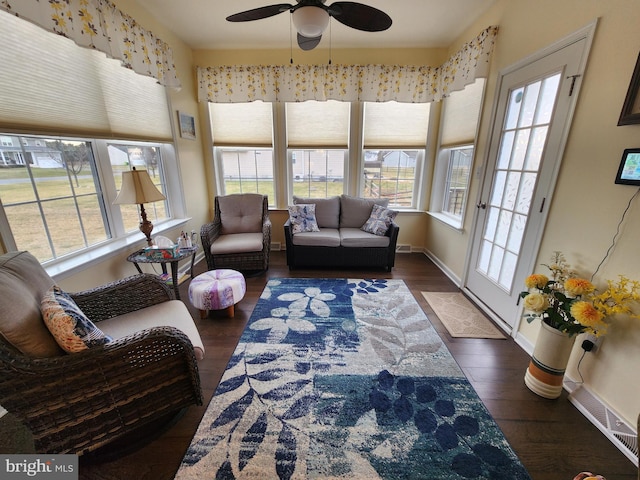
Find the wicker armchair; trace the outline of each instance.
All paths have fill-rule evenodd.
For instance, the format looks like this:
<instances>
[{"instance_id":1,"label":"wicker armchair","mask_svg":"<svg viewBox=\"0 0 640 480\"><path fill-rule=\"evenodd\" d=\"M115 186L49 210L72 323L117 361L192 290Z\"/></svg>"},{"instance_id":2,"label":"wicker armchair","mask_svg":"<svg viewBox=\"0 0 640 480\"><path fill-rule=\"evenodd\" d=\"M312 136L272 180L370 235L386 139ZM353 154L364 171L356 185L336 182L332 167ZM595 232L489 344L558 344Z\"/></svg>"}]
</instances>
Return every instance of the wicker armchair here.
<instances>
[{"instance_id":1,"label":"wicker armchair","mask_svg":"<svg viewBox=\"0 0 640 480\"><path fill-rule=\"evenodd\" d=\"M268 196L256 194L235 194L224 196L216 196L214 200L214 221L201 226L201 241L209 270L227 268L242 271L263 271L268 270L271 239L271 224L268 211Z\"/></svg>"},{"instance_id":2,"label":"wicker armchair","mask_svg":"<svg viewBox=\"0 0 640 480\"><path fill-rule=\"evenodd\" d=\"M154 318L161 327L149 328L118 338L102 326L111 323L116 326L119 318L125 320L119 328L124 328L165 306L169 308L166 312L180 312L180 306L188 312L182 302L172 300L172 291L153 275L141 274L94 289L71 295L84 314L100 328L114 338L112 342L75 353L56 352L57 343L47 338L48 331L39 314L39 299L54 282L33 256L26 252L14 252L0 256L0 360L0 404L27 426L32 433L36 450L40 453L68 453L82 455L122 437L144 425L194 404L203 404L196 355L192 342L182 330L168 326L166 318Z\"/></svg>"}]
</instances>

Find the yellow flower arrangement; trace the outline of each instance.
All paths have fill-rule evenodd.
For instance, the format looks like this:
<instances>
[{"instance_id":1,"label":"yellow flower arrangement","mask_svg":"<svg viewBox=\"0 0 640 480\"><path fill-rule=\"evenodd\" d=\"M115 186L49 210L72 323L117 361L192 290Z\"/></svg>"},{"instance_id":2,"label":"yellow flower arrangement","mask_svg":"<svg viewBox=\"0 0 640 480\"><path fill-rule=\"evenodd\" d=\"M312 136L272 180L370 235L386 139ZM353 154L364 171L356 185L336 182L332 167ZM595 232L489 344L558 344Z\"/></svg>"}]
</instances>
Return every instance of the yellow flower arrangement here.
<instances>
[{"instance_id":1,"label":"yellow flower arrangement","mask_svg":"<svg viewBox=\"0 0 640 480\"><path fill-rule=\"evenodd\" d=\"M527 291L521 292L520 297L524 299L525 319L530 322L538 318L553 328L573 335L584 332L599 336L605 334L608 326L607 319L618 314L623 314L633 318L640 318L632 309L640 303L640 282L621 276L617 282L609 280L607 289L599 293L594 285L588 280L576 277L561 252L554 252L551 265L545 265L551 271L551 278L541 274L532 274L524 280Z\"/></svg>"}]
</instances>

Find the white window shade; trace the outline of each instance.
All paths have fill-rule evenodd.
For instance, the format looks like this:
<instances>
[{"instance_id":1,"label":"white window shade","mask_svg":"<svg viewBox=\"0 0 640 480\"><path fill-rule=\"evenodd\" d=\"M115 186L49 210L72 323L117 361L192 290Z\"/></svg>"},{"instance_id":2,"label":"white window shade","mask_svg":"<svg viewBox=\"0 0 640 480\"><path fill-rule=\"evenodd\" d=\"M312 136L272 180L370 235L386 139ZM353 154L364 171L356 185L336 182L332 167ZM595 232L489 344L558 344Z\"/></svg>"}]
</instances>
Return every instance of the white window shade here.
<instances>
[{"instance_id":1,"label":"white window shade","mask_svg":"<svg viewBox=\"0 0 640 480\"><path fill-rule=\"evenodd\" d=\"M103 53L77 46L73 41L50 32L0 10L0 42L3 46L2 53L3 66L0 70L0 128L23 130L35 133L57 133L152 140L171 140L172 135L165 88L157 84L155 79L137 74L121 66L120 60L108 59Z\"/></svg>"},{"instance_id":2,"label":"white window shade","mask_svg":"<svg viewBox=\"0 0 640 480\"><path fill-rule=\"evenodd\" d=\"M226 103L222 104L210 103L209 110L212 129L213 142L215 146L238 146L271 147L273 143L273 123L272 104L259 101L248 103Z\"/></svg>"},{"instance_id":3,"label":"white window shade","mask_svg":"<svg viewBox=\"0 0 640 480\"><path fill-rule=\"evenodd\" d=\"M429 121L430 104L424 103L400 103L394 101L381 103L365 102L364 107L364 121L363 140L364 148L369 149L393 147L416 148L425 148Z\"/></svg>"},{"instance_id":4,"label":"white window shade","mask_svg":"<svg viewBox=\"0 0 640 480\"><path fill-rule=\"evenodd\" d=\"M326 102L312 101L286 104L286 114L287 144L289 148L321 147L326 148L348 148L350 113L350 103L331 100Z\"/></svg>"},{"instance_id":5,"label":"white window shade","mask_svg":"<svg viewBox=\"0 0 640 480\"><path fill-rule=\"evenodd\" d=\"M443 104L442 113L443 121L441 129L441 145L448 146L475 143L476 132L477 128L485 83L484 79L477 79L474 83L467 86L464 90L453 92L450 96L443 100Z\"/></svg>"}]
</instances>

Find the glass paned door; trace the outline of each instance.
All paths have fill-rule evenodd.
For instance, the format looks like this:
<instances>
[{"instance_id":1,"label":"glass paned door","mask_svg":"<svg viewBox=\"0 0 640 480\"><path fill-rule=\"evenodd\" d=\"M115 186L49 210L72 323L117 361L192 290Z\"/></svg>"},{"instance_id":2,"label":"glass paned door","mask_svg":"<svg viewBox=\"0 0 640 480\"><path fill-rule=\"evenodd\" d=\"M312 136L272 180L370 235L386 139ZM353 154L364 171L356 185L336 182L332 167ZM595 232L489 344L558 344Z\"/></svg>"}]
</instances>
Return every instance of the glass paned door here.
<instances>
[{"instance_id":1,"label":"glass paned door","mask_svg":"<svg viewBox=\"0 0 640 480\"><path fill-rule=\"evenodd\" d=\"M518 322L520 308L518 295L523 286L524 278L532 272L542 236L548 208L546 204L552 193L580 87L579 79L585 67L584 60L588 43L585 32L579 32L580 38L569 39L555 49L540 53L537 58L512 68L500 76L495 111L487 153L487 166L473 230L464 288L485 310L511 328Z\"/></svg>"},{"instance_id":2,"label":"glass paned door","mask_svg":"<svg viewBox=\"0 0 640 480\"><path fill-rule=\"evenodd\" d=\"M544 147L546 142L559 85L561 73L556 73L510 91L505 121L501 136L498 156L494 176L493 186L489 199L487 217L476 269L506 291L511 291L518 257L520 253L524 232L531 205Z\"/></svg>"}]
</instances>

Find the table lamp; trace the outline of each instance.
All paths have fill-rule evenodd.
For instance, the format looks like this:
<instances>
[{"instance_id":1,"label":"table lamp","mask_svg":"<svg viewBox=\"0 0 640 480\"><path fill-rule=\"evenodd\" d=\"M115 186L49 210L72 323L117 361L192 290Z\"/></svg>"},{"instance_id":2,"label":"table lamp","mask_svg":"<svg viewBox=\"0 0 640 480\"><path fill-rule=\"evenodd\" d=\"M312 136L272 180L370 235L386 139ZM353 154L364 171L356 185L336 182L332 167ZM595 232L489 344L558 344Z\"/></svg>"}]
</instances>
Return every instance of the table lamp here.
<instances>
[{"instance_id":1,"label":"table lamp","mask_svg":"<svg viewBox=\"0 0 640 480\"><path fill-rule=\"evenodd\" d=\"M139 204L140 208L141 221L139 225L141 232L145 235L148 245L152 246L152 240L150 235L153 229L153 224L147 218L145 209L143 204L167 199L157 188L154 184L146 170L137 170L134 166L131 171L122 172L122 185L121 189L113 203L116 204Z\"/></svg>"}]
</instances>

